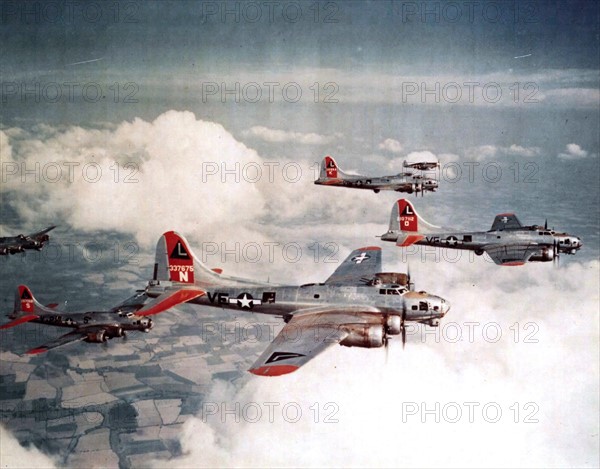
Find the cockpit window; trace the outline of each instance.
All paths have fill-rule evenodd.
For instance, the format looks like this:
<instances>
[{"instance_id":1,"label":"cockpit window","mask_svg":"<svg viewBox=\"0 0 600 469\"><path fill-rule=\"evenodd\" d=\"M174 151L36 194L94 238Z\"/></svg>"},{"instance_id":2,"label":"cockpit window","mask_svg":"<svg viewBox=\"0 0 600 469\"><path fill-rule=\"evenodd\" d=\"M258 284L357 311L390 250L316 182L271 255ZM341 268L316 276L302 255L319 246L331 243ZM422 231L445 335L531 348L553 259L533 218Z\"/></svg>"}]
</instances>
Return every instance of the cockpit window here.
<instances>
[{"instance_id":1,"label":"cockpit window","mask_svg":"<svg viewBox=\"0 0 600 469\"><path fill-rule=\"evenodd\" d=\"M427 302L419 302L419 310L423 311L427 311L428 310L428 306Z\"/></svg>"},{"instance_id":2,"label":"cockpit window","mask_svg":"<svg viewBox=\"0 0 600 469\"><path fill-rule=\"evenodd\" d=\"M402 288L389 288L387 289L380 289L379 292L380 294L395 295L401 295L401 293L405 290Z\"/></svg>"}]
</instances>

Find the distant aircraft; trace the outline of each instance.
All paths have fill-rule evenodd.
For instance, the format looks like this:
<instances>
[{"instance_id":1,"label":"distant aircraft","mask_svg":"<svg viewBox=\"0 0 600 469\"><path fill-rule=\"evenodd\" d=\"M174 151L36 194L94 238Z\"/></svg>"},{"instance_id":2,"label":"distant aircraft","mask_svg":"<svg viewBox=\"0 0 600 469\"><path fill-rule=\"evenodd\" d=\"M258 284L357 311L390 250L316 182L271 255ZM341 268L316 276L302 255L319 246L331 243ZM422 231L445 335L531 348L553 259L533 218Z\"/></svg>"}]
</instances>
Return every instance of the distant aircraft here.
<instances>
[{"instance_id":1,"label":"distant aircraft","mask_svg":"<svg viewBox=\"0 0 600 469\"><path fill-rule=\"evenodd\" d=\"M319 178L313 183L319 185L335 186L373 190L376 194L383 190L391 190L399 192L416 193L428 191L435 192L438 187L438 181L434 179L410 172L406 172L391 176L375 177L370 177L358 175L350 175L343 172L331 156L327 156L322 160ZM428 169L436 167L440 164L436 162L408 163L405 161L404 166L408 168L419 169Z\"/></svg>"},{"instance_id":2,"label":"distant aircraft","mask_svg":"<svg viewBox=\"0 0 600 469\"><path fill-rule=\"evenodd\" d=\"M496 216L490 230L485 232L461 232L449 229L443 229L426 222L419 216L411 203L405 199L401 199L393 204L388 232L381 236L381 240L395 242L397 246L404 247L414 244L474 251L476 255L488 254L496 264L508 266L522 265L526 262L545 262L557 259L560 253L575 254L582 246L581 238L564 233L559 233L545 226L523 226L514 213L503 213Z\"/></svg>"},{"instance_id":3,"label":"distant aircraft","mask_svg":"<svg viewBox=\"0 0 600 469\"><path fill-rule=\"evenodd\" d=\"M43 248L44 244L48 242L50 237L47 233L57 227L55 226L50 226L50 227L42 231L28 235L19 234L19 235L12 237L0 237L0 255L5 255L23 252L28 249L35 249L39 251Z\"/></svg>"},{"instance_id":4,"label":"distant aircraft","mask_svg":"<svg viewBox=\"0 0 600 469\"><path fill-rule=\"evenodd\" d=\"M405 160L403 163L403 167L410 168L420 170L431 170L436 169L440 167L440 163L437 161L433 161L429 162L425 161L417 162L410 163Z\"/></svg>"},{"instance_id":5,"label":"distant aircraft","mask_svg":"<svg viewBox=\"0 0 600 469\"><path fill-rule=\"evenodd\" d=\"M139 291L134 295L108 311L93 311L81 313L68 313L57 311L54 305L44 306L35 299L30 289L26 285L21 285L16 289L14 309L9 316L13 321L0 326L0 329L7 329L26 322L34 322L54 326L72 328L72 331L26 353L31 354L37 354L81 340L94 343L101 343L115 337L124 337L127 331L139 331L148 332L153 326L153 322L147 316L159 313L187 300L200 293L190 289L183 293L174 293L145 303L148 297L143 290Z\"/></svg>"},{"instance_id":6,"label":"distant aircraft","mask_svg":"<svg viewBox=\"0 0 600 469\"><path fill-rule=\"evenodd\" d=\"M403 345L406 340L405 321L414 321L436 326L450 308L450 303L438 296L414 291L408 275L399 273L381 273L381 247L366 247L354 250L324 283L312 283L299 286L277 286L267 283L224 276L218 270L210 270L195 257L184 238L174 231L163 233L157 244L154 276L146 289L147 296L160 298L175 292L205 292L189 300L192 303L220 308L281 316L286 324L274 340L252 366L250 372L263 376L277 376L293 372L319 354L335 344L370 348L386 346L391 335L401 334Z\"/></svg>"}]
</instances>

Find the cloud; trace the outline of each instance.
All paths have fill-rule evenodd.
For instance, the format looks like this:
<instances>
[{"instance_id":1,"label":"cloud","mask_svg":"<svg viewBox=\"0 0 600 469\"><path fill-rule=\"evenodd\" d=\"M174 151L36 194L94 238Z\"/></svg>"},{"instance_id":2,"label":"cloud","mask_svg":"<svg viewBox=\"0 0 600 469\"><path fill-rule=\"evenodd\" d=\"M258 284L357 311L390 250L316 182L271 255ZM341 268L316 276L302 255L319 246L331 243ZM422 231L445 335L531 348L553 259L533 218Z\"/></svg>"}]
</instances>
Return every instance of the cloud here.
<instances>
[{"instance_id":1,"label":"cloud","mask_svg":"<svg viewBox=\"0 0 600 469\"><path fill-rule=\"evenodd\" d=\"M170 229L195 232L200 226L205 233L217 232L220 226L237 222L239 232L245 232L244 225L263 214L265 200L255 184L243 179L244 167L249 178L253 169L262 167L263 161L257 153L236 140L221 125L196 119L191 112L168 111L150 123L139 119L119 124L114 130L101 130L70 127L63 131L45 132L41 135L27 135L9 140L13 152L6 152L13 166L3 165L3 183L0 192L18 192L18 198L6 198L26 221L35 221L40 210L66 220L72 227L82 231L111 230L132 234L145 246L153 244L162 231ZM3 149L7 145L2 135Z\"/></svg>"},{"instance_id":2,"label":"cloud","mask_svg":"<svg viewBox=\"0 0 600 469\"><path fill-rule=\"evenodd\" d=\"M254 126L249 129L243 131L243 136L256 138L273 143L279 143L288 142L309 145L324 145L329 144L341 138L341 134L337 133L330 135L322 135L315 133L306 133L273 129L262 126Z\"/></svg>"},{"instance_id":3,"label":"cloud","mask_svg":"<svg viewBox=\"0 0 600 469\"><path fill-rule=\"evenodd\" d=\"M43 469L57 467L57 462L34 447L24 448L12 434L0 425L0 466L3 468L45 468Z\"/></svg>"},{"instance_id":4,"label":"cloud","mask_svg":"<svg viewBox=\"0 0 600 469\"><path fill-rule=\"evenodd\" d=\"M540 101L557 106L566 106L580 108L590 108L597 109L600 104L600 91L596 88L589 88L581 87L579 88L572 87L568 88L549 89L540 94Z\"/></svg>"},{"instance_id":5,"label":"cloud","mask_svg":"<svg viewBox=\"0 0 600 469\"><path fill-rule=\"evenodd\" d=\"M574 143L571 143L566 145L565 151L558 154L558 159L569 160L574 160L583 159L594 155L589 155L588 151L582 149L579 145Z\"/></svg>"},{"instance_id":6,"label":"cloud","mask_svg":"<svg viewBox=\"0 0 600 469\"><path fill-rule=\"evenodd\" d=\"M521 268L500 268L478 257L471 263L466 255L457 263L410 263L418 288L452 297L452 309L439 330L410 331L406 351L392 340L388 364L381 349L333 347L296 373L276 378L248 378L240 385L216 381L204 401L204 412L185 423L181 441L184 456L168 461L170 467L243 466L314 467L333 461L335 466L406 467L539 467L595 467L598 457L598 365L598 317L584 312L597 309L599 261L567 264L561 274L561 288L555 288L556 272L547 265L534 264ZM166 461L156 461L154 467L163 467Z\"/></svg>"},{"instance_id":7,"label":"cloud","mask_svg":"<svg viewBox=\"0 0 600 469\"><path fill-rule=\"evenodd\" d=\"M383 142L379 143L378 147L380 150L384 150L393 153L400 153L404 150L400 142L394 139L388 138L383 141Z\"/></svg>"},{"instance_id":8,"label":"cloud","mask_svg":"<svg viewBox=\"0 0 600 469\"><path fill-rule=\"evenodd\" d=\"M509 155L519 156L524 157L533 157L541 155L541 149L538 147L523 147L516 144L512 144L509 148L504 148L504 152Z\"/></svg>"},{"instance_id":9,"label":"cloud","mask_svg":"<svg viewBox=\"0 0 600 469\"><path fill-rule=\"evenodd\" d=\"M406 163L429 162L437 162L438 160L437 156L430 151L416 151L409 153L406 157Z\"/></svg>"},{"instance_id":10,"label":"cloud","mask_svg":"<svg viewBox=\"0 0 600 469\"><path fill-rule=\"evenodd\" d=\"M386 219L388 209L381 205L373 206L373 193L359 191L351 197L344 197L344 190L312 185L319 172L319 164L309 160L294 160L283 155L275 161L267 161L253 149L238 141L222 125L197 119L192 112L167 111L150 122L137 118L130 122L122 122L113 128L89 129L75 126L59 129L49 126L32 131L0 131L3 165L1 192L4 201L18 213L24 225L39 223L39 213L51 217L48 222L67 226L82 232L114 231L131 236L144 248L151 248L163 232L174 229L186 235L195 246L208 241L225 242L229 249L235 243L296 242L314 244L314 226L327 219L327 239L345 242L357 235L357 229L348 229L348 224L359 218L364 223L376 223ZM256 269L256 265L247 265L242 268Z\"/></svg>"},{"instance_id":11,"label":"cloud","mask_svg":"<svg viewBox=\"0 0 600 469\"><path fill-rule=\"evenodd\" d=\"M541 148L535 146L531 147L526 147L516 144L511 144L510 146L484 145L469 148L465 152L465 157L470 161L482 161L501 156L511 156L526 157L530 158L539 156L541 153Z\"/></svg>"}]
</instances>

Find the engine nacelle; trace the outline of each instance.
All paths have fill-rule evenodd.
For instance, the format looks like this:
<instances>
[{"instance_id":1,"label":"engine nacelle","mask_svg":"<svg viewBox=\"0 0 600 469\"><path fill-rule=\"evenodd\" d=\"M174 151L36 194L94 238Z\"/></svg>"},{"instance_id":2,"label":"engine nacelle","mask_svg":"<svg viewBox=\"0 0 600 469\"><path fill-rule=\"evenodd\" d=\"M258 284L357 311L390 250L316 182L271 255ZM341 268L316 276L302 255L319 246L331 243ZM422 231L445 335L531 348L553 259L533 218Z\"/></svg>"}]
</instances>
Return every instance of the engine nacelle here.
<instances>
[{"instance_id":1,"label":"engine nacelle","mask_svg":"<svg viewBox=\"0 0 600 469\"><path fill-rule=\"evenodd\" d=\"M106 329L106 336L109 338L122 337L124 336L124 332L122 327L116 326L114 327L110 327Z\"/></svg>"},{"instance_id":2,"label":"engine nacelle","mask_svg":"<svg viewBox=\"0 0 600 469\"><path fill-rule=\"evenodd\" d=\"M106 332L105 330L99 330L101 331L93 332L89 332L87 335L87 340L88 342L97 343L102 343L107 341Z\"/></svg>"},{"instance_id":3,"label":"engine nacelle","mask_svg":"<svg viewBox=\"0 0 600 469\"><path fill-rule=\"evenodd\" d=\"M540 255L534 255L530 257L529 261L536 262L548 262L553 260L554 258L554 250L551 248L545 248L541 253Z\"/></svg>"},{"instance_id":4,"label":"engine nacelle","mask_svg":"<svg viewBox=\"0 0 600 469\"><path fill-rule=\"evenodd\" d=\"M385 341L385 333L383 325L367 325L358 324L354 325L348 325L344 327L344 330L348 331L349 335L339 344L350 347L355 346L357 347L370 348L380 347L384 345Z\"/></svg>"},{"instance_id":5,"label":"engine nacelle","mask_svg":"<svg viewBox=\"0 0 600 469\"><path fill-rule=\"evenodd\" d=\"M388 315L386 321L386 330L387 334L392 335L397 335L401 333L401 317L398 315Z\"/></svg>"}]
</instances>

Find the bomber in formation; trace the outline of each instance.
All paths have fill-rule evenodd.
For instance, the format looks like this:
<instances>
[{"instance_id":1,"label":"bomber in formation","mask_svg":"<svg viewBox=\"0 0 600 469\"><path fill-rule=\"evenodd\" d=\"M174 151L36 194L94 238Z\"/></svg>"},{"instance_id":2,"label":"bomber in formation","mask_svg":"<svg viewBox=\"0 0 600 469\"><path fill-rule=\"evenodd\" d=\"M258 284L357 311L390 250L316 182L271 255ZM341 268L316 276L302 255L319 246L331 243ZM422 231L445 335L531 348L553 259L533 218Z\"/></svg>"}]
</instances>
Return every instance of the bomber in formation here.
<instances>
[{"instance_id":1,"label":"bomber in formation","mask_svg":"<svg viewBox=\"0 0 600 469\"><path fill-rule=\"evenodd\" d=\"M331 156L327 156L322 160L319 178L313 183L319 185L333 186L373 190L376 194L383 190L390 190L399 192L423 194L427 191L435 192L438 187L438 181L434 178L411 171L416 170L421 171L433 169L439 166L439 162L424 162L410 163L404 162L403 165L407 170L405 172L390 176L371 177L344 173Z\"/></svg>"},{"instance_id":2,"label":"bomber in formation","mask_svg":"<svg viewBox=\"0 0 600 469\"><path fill-rule=\"evenodd\" d=\"M28 235L18 234L20 235L9 237L0 237L0 255L4 255L20 253L26 250L34 249L40 251L47 242L49 241L50 237L47 233L57 227L55 226L51 226L42 231Z\"/></svg>"},{"instance_id":3,"label":"bomber in formation","mask_svg":"<svg viewBox=\"0 0 600 469\"><path fill-rule=\"evenodd\" d=\"M27 322L33 322L53 326L73 329L72 331L49 342L26 352L28 354L39 354L55 348L79 341L85 341L93 343L101 343L116 337L125 337L127 331L138 331L149 332L153 325L153 321L147 316L159 313L188 300L191 296L191 290L177 295L166 295L160 298L147 302L148 298L144 290L137 291L134 295L108 311L92 311L77 313L66 313L57 309L58 304L43 305L37 301L28 287L21 284L16 291L13 312L7 316L13 321L0 326L0 330L14 327Z\"/></svg>"},{"instance_id":4,"label":"bomber in formation","mask_svg":"<svg viewBox=\"0 0 600 469\"><path fill-rule=\"evenodd\" d=\"M388 232L380 236L383 241L395 242L398 247L406 247L413 244L474 251L476 255L487 254L498 265L511 266L522 265L527 262L545 262L557 260L561 253L574 254L583 246L580 238L566 233L557 232L553 229L548 229L547 222L542 226L537 225L523 226L514 213L497 214L489 231L463 232L457 230L435 226L422 219L408 200L402 198L393 204Z\"/></svg>"},{"instance_id":5,"label":"bomber in formation","mask_svg":"<svg viewBox=\"0 0 600 469\"><path fill-rule=\"evenodd\" d=\"M276 376L293 372L326 349L336 344L369 348L387 346L390 336L401 334L403 345L406 340L405 321L415 321L436 326L450 308L450 303L441 297L421 291L415 291L408 275L399 273L381 273L381 248L372 246L355 249L325 282L293 286L283 286L226 276L209 269L193 254L187 242L181 235L171 231L164 234L157 245L153 278L146 289L148 296L160 299L164 296L203 292L188 301L200 305L280 316L286 324L274 340L249 370L253 373L265 376Z\"/></svg>"}]
</instances>

